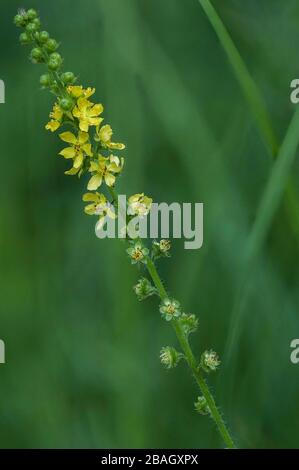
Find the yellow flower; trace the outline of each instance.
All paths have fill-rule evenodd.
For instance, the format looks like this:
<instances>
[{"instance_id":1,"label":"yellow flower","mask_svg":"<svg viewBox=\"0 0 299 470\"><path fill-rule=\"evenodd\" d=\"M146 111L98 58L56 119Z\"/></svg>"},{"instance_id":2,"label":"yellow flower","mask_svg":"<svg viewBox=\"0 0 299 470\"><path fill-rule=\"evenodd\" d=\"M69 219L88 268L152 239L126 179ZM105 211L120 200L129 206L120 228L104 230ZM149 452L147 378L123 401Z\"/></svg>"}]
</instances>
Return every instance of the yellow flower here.
<instances>
[{"instance_id":1,"label":"yellow flower","mask_svg":"<svg viewBox=\"0 0 299 470\"><path fill-rule=\"evenodd\" d=\"M121 143L115 143L111 142L111 140L113 133L112 129L110 125L105 125L102 127L98 126L96 129L96 134L95 141L100 142L103 148L107 148L113 150L123 150L125 147L125 145Z\"/></svg>"},{"instance_id":2,"label":"yellow flower","mask_svg":"<svg viewBox=\"0 0 299 470\"><path fill-rule=\"evenodd\" d=\"M83 195L83 201L90 202L84 209L85 213L89 215L99 215L99 220L100 224L102 224L106 215L115 220L116 216L114 208L109 202L103 194L97 192L95 193L87 193Z\"/></svg>"},{"instance_id":3,"label":"yellow flower","mask_svg":"<svg viewBox=\"0 0 299 470\"><path fill-rule=\"evenodd\" d=\"M89 132L89 126L98 126L102 122L103 118L97 117L103 112L103 108L102 104L94 104L90 102L84 97L80 97L77 102L77 106L75 106L72 112L74 117L78 118L80 130L84 132Z\"/></svg>"},{"instance_id":4,"label":"yellow flower","mask_svg":"<svg viewBox=\"0 0 299 470\"><path fill-rule=\"evenodd\" d=\"M67 90L69 94L70 94L75 98L85 97L86 99L93 95L95 92L95 88L87 87L89 88L85 89L81 86L68 86Z\"/></svg>"},{"instance_id":5,"label":"yellow flower","mask_svg":"<svg viewBox=\"0 0 299 470\"><path fill-rule=\"evenodd\" d=\"M55 102L53 109L49 115L51 119L47 124L45 127L47 130L51 130L51 132L55 132L61 125L61 121L63 116L63 112L59 105L56 103Z\"/></svg>"},{"instance_id":6,"label":"yellow flower","mask_svg":"<svg viewBox=\"0 0 299 470\"><path fill-rule=\"evenodd\" d=\"M98 161L93 161L90 165L89 172L95 173L91 178L87 186L88 190L97 190L101 185L104 179L106 185L110 187L114 185L116 177L115 175L119 174L122 170L124 162L124 160L112 155L106 158L99 154Z\"/></svg>"},{"instance_id":7,"label":"yellow flower","mask_svg":"<svg viewBox=\"0 0 299 470\"><path fill-rule=\"evenodd\" d=\"M64 132L58 136L65 142L72 144L68 147L63 149L59 154L63 156L64 158L69 159L73 159L73 168L77 169L82 167L83 161L85 155L92 157L91 143L88 143L89 138L89 134L81 131L79 131L77 138L73 133L69 132Z\"/></svg>"},{"instance_id":8,"label":"yellow flower","mask_svg":"<svg viewBox=\"0 0 299 470\"><path fill-rule=\"evenodd\" d=\"M150 210L152 203L152 198L150 198L144 195L144 193L139 193L141 194L136 194L131 196L128 201L128 215L133 215L144 216L148 214Z\"/></svg>"}]
</instances>

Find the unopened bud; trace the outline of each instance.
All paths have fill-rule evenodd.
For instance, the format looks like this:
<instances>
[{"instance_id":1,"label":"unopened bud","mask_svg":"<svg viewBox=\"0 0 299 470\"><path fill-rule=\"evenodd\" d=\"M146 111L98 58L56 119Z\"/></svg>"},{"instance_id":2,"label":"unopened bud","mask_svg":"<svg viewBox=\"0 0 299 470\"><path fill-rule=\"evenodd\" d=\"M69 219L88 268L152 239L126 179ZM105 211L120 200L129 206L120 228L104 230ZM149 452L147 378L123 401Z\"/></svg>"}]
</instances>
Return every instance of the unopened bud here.
<instances>
[{"instance_id":1,"label":"unopened bud","mask_svg":"<svg viewBox=\"0 0 299 470\"><path fill-rule=\"evenodd\" d=\"M62 81L66 84L70 84L74 83L75 79L75 76L73 72L66 72L61 75L61 77Z\"/></svg>"},{"instance_id":2,"label":"unopened bud","mask_svg":"<svg viewBox=\"0 0 299 470\"><path fill-rule=\"evenodd\" d=\"M46 31L42 31L38 33L38 37L39 41L41 44L45 44L49 38L49 33Z\"/></svg>"},{"instance_id":3,"label":"unopened bud","mask_svg":"<svg viewBox=\"0 0 299 470\"><path fill-rule=\"evenodd\" d=\"M59 101L60 108L61 107L64 111L68 111L73 108L74 105L72 100L68 98L64 98Z\"/></svg>"},{"instance_id":4,"label":"unopened bud","mask_svg":"<svg viewBox=\"0 0 299 470\"><path fill-rule=\"evenodd\" d=\"M135 293L139 301L141 301L156 293L156 290L148 279L143 277L144 278L139 279L138 283L133 287Z\"/></svg>"},{"instance_id":5,"label":"unopened bud","mask_svg":"<svg viewBox=\"0 0 299 470\"><path fill-rule=\"evenodd\" d=\"M31 50L31 55L30 55L33 62L42 62L43 60L43 53L41 49L39 48L35 48Z\"/></svg>"},{"instance_id":6,"label":"unopened bud","mask_svg":"<svg viewBox=\"0 0 299 470\"><path fill-rule=\"evenodd\" d=\"M200 396L194 404L195 408L196 411L201 414L204 415L210 414L210 409L205 398L206 397Z\"/></svg>"},{"instance_id":7,"label":"unopened bud","mask_svg":"<svg viewBox=\"0 0 299 470\"><path fill-rule=\"evenodd\" d=\"M183 313L180 318L180 323L182 327L184 332L187 336L191 333L197 330L198 324L198 320L194 314L189 314Z\"/></svg>"},{"instance_id":8,"label":"unopened bud","mask_svg":"<svg viewBox=\"0 0 299 470\"><path fill-rule=\"evenodd\" d=\"M26 31L31 34L32 34L38 30L38 26L33 22L29 22L31 23L28 23L26 27Z\"/></svg>"},{"instance_id":9,"label":"unopened bud","mask_svg":"<svg viewBox=\"0 0 299 470\"><path fill-rule=\"evenodd\" d=\"M53 52L57 50L58 46L58 44L56 40L52 39L48 39L45 44L45 48L46 48L48 52Z\"/></svg>"},{"instance_id":10,"label":"unopened bud","mask_svg":"<svg viewBox=\"0 0 299 470\"><path fill-rule=\"evenodd\" d=\"M51 86L52 82L52 78L51 78L50 74L45 74L40 77L40 83L42 86L43 87L47 87Z\"/></svg>"},{"instance_id":11,"label":"unopened bud","mask_svg":"<svg viewBox=\"0 0 299 470\"><path fill-rule=\"evenodd\" d=\"M28 44L32 41L31 40L29 36L26 32L22 32L19 37L20 43L23 45Z\"/></svg>"},{"instance_id":12,"label":"unopened bud","mask_svg":"<svg viewBox=\"0 0 299 470\"><path fill-rule=\"evenodd\" d=\"M178 352L177 352L175 348L171 347L167 346L169 347L164 347L161 349L160 356L161 362L165 367L169 369L171 368L176 367L180 360L183 356L184 355Z\"/></svg>"},{"instance_id":13,"label":"unopened bud","mask_svg":"<svg viewBox=\"0 0 299 470\"><path fill-rule=\"evenodd\" d=\"M36 19L38 15L37 14L36 10L32 9L29 9L26 14L28 19L31 21L32 20Z\"/></svg>"}]
</instances>

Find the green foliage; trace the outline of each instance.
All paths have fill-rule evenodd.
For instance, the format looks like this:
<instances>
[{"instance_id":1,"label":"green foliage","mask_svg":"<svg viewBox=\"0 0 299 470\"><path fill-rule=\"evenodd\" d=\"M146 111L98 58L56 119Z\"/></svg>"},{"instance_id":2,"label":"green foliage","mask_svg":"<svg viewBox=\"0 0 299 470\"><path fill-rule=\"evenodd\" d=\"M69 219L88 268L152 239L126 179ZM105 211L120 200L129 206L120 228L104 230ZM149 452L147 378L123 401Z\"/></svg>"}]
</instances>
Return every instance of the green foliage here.
<instances>
[{"instance_id":1,"label":"green foliage","mask_svg":"<svg viewBox=\"0 0 299 470\"><path fill-rule=\"evenodd\" d=\"M298 247L283 205L276 207L257 257L241 327L236 331L234 362L226 362L226 346L245 246L273 168L251 114L228 63L222 47L197 1L86 0L55 2L37 0L30 2L45 20L45 25L61 43L65 66L80 74L80 82L94 84L111 123L128 144L128 169L119 184L136 192L144 190L156 200L205 202L204 248L196 252L184 250L182 242L174 240L171 252L177 266L168 273L168 261L161 260L161 274L178 298L200 317L200 333L190 337L197 354L213 345L223 360L218 374L209 374L216 397L241 447L297 447L299 415L296 404L299 391L298 370L289 360L289 342L299 334ZM135 267L130 266L120 242L100 241L93 234L94 221L82 214L83 204L78 196L78 181L64 177L65 161L57 159L59 143L43 130L52 100L38 89L40 67L30 67L17 42L18 33L11 21L20 1L2 0L1 32L1 74L7 86L7 103L0 106L1 143L3 167L0 186L1 260L0 338L6 341L7 365L0 365L2 410L0 427L1 447L198 447L218 447L220 443L212 424L207 432L205 417L201 419L191 409L197 389L182 366L166 378L156 353L166 344L174 344L174 336L166 323L163 330L154 298L140 304L130 290L136 279ZM289 81L299 75L297 54L299 5L297 1L263 0L214 0L213 4L221 16L263 96L280 142L284 137L294 110L289 101ZM298 160L292 170L298 191Z\"/></svg>"}]
</instances>

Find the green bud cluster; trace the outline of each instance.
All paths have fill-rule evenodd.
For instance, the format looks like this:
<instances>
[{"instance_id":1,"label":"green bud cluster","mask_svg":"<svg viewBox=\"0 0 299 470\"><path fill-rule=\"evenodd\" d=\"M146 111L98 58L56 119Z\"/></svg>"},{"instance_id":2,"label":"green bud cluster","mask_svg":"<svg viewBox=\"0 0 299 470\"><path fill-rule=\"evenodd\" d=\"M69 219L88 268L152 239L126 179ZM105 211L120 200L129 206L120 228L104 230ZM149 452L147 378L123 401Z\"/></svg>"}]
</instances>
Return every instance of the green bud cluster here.
<instances>
[{"instance_id":1,"label":"green bud cluster","mask_svg":"<svg viewBox=\"0 0 299 470\"><path fill-rule=\"evenodd\" d=\"M187 336L191 333L195 332L197 330L198 326L198 320L194 314L189 314L183 313L180 318L180 323L185 334Z\"/></svg>"},{"instance_id":2,"label":"green bud cluster","mask_svg":"<svg viewBox=\"0 0 299 470\"><path fill-rule=\"evenodd\" d=\"M210 409L205 398L206 397L201 396L199 397L198 397L196 402L194 403L195 409L197 412L203 415L206 415L210 414Z\"/></svg>"},{"instance_id":3,"label":"green bud cluster","mask_svg":"<svg viewBox=\"0 0 299 470\"><path fill-rule=\"evenodd\" d=\"M170 240L165 239L161 239L159 242L155 241L153 241L152 248L152 257L153 259L157 259L161 257L170 257L170 252L171 244Z\"/></svg>"},{"instance_id":4,"label":"green bud cluster","mask_svg":"<svg viewBox=\"0 0 299 470\"><path fill-rule=\"evenodd\" d=\"M67 96L65 88L70 85L72 85L76 82L76 78L73 72L60 72L63 62L61 55L57 51L59 44L55 39L51 38L49 33L41 29L41 22L35 9L29 9L28 11L20 10L14 19L15 25L24 29L19 38L21 45L32 45L32 49L30 53L30 59L33 63L38 64L44 63L48 69L48 73L44 74L40 77L40 83L43 88L49 88L56 94L61 95L61 106L66 111L71 109L73 102Z\"/></svg>"},{"instance_id":5,"label":"green bud cluster","mask_svg":"<svg viewBox=\"0 0 299 470\"><path fill-rule=\"evenodd\" d=\"M139 301L141 301L157 293L156 289L154 287L148 279L143 277L139 279L137 284L133 287L133 289Z\"/></svg>"},{"instance_id":6,"label":"green bud cluster","mask_svg":"<svg viewBox=\"0 0 299 470\"><path fill-rule=\"evenodd\" d=\"M182 353L177 352L175 348L167 346L162 348L160 354L161 363L168 369L176 367L181 359L184 357Z\"/></svg>"}]
</instances>

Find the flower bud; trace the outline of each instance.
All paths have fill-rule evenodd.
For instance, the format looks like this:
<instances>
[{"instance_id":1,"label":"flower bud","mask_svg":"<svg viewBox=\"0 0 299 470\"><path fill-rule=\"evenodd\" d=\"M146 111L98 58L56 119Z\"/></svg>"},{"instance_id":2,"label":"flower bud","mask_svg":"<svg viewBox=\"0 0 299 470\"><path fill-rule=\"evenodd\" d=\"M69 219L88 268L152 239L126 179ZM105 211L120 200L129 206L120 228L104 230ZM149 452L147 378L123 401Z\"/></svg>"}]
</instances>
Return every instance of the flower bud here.
<instances>
[{"instance_id":1,"label":"flower bud","mask_svg":"<svg viewBox=\"0 0 299 470\"><path fill-rule=\"evenodd\" d=\"M22 27L24 26L26 22L25 21L24 15L20 14L17 14L14 18L14 24L18 27Z\"/></svg>"},{"instance_id":2,"label":"flower bud","mask_svg":"<svg viewBox=\"0 0 299 470\"><path fill-rule=\"evenodd\" d=\"M43 53L41 49L39 48L35 48L33 49L32 49L30 57L33 62L42 62L43 60Z\"/></svg>"},{"instance_id":3,"label":"flower bud","mask_svg":"<svg viewBox=\"0 0 299 470\"><path fill-rule=\"evenodd\" d=\"M51 86L52 82L52 78L51 78L50 74L45 74L40 77L40 83L42 86L43 87L47 87Z\"/></svg>"},{"instance_id":4,"label":"flower bud","mask_svg":"<svg viewBox=\"0 0 299 470\"><path fill-rule=\"evenodd\" d=\"M58 70L62 63L62 59L60 55L61 54L56 53L52 53L49 58L48 65L49 69L54 71L57 70Z\"/></svg>"},{"instance_id":5,"label":"flower bud","mask_svg":"<svg viewBox=\"0 0 299 470\"><path fill-rule=\"evenodd\" d=\"M39 18L35 18L32 22L36 27L38 29L40 28L41 24L41 22Z\"/></svg>"},{"instance_id":6,"label":"flower bud","mask_svg":"<svg viewBox=\"0 0 299 470\"><path fill-rule=\"evenodd\" d=\"M64 98L59 101L60 108L61 107L64 111L68 111L73 108L74 104L72 100L69 98Z\"/></svg>"},{"instance_id":7,"label":"flower bud","mask_svg":"<svg viewBox=\"0 0 299 470\"><path fill-rule=\"evenodd\" d=\"M25 32L24 32L20 34L19 38L20 42L23 45L28 44L32 41L31 40L27 33Z\"/></svg>"},{"instance_id":8,"label":"flower bud","mask_svg":"<svg viewBox=\"0 0 299 470\"><path fill-rule=\"evenodd\" d=\"M173 318L178 317L181 315L180 304L177 300L173 299L165 298L162 302L159 309L162 316L166 321L171 321Z\"/></svg>"},{"instance_id":9,"label":"flower bud","mask_svg":"<svg viewBox=\"0 0 299 470\"><path fill-rule=\"evenodd\" d=\"M154 259L157 259L161 257L170 257L170 255L169 251L171 247L171 243L170 240L165 239L161 239L160 242L154 241L153 240L152 249L152 255Z\"/></svg>"},{"instance_id":10,"label":"flower bud","mask_svg":"<svg viewBox=\"0 0 299 470\"><path fill-rule=\"evenodd\" d=\"M48 41L49 37L49 33L46 31L42 31L38 33L38 39L41 44L45 44Z\"/></svg>"},{"instance_id":11,"label":"flower bud","mask_svg":"<svg viewBox=\"0 0 299 470\"><path fill-rule=\"evenodd\" d=\"M47 51L52 52L56 51L57 47L58 49L58 44L56 40L50 38L50 39L47 40L45 44L45 49L46 47Z\"/></svg>"},{"instance_id":12,"label":"flower bud","mask_svg":"<svg viewBox=\"0 0 299 470\"><path fill-rule=\"evenodd\" d=\"M31 34L32 34L38 30L38 26L33 22L29 22L31 23L28 23L26 27L26 31Z\"/></svg>"},{"instance_id":13,"label":"flower bud","mask_svg":"<svg viewBox=\"0 0 299 470\"><path fill-rule=\"evenodd\" d=\"M176 367L180 360L181 359L183 358L183 354L177 352L175 348L171 347L167 346L169 347L164 347L161 349L160 356L161 363L168 369Z\"/></svg>"},{"instance_id":14,"label":"flower bud","mask_svg":"<svg viewBox=\"0 0 299 470\"><path fill-rule=\"evenodd\" d=\"M61 75L61 77L62 81L66 84L70 84L74 83L75 79L75 74L74 76L73 72L66 72Z\"/></svg>"},{"instance_id":15,"label":"flower bud","mask_svg":"<svg viewBox=\"0 0 299 470\"><path fill-rule=\"evenodd\" d=\"M57 82L54 82L52 86L51 87L52 92L57 95L60 93L60 89L58 85L57 86Z\"/></svg>"},{"instance_id":16,"label":"flower bud","mask_svg":"<svg viewBox=\"0 0 299 470\"><path fill-rule=\"evenodd\" d=\"M51 54L50 53L49 59L51 60L55 60L61 63L62 63L62 58L60 54L56 52L55 52Z\"/></svg>"},{"instance_id":17,"label":"flower bud","mask_svg":"<svg viewBox=\"0 0 299 470\"><path fill-rule=\"evenodd\" d=\"M138 282L133 288L134 291L139 301L141 301L152 295L156 294L156 290L147 278L140 278Z\"/></svg>"},{"instance_id":18,"label":"flower bud","mask_svg":"<svg viewBox=\"0 0 299 470\"><path fill-rule=\"evenodd\" d=\"M186 336L187 336L191 333L196 331L198 326L198 320L194 314L189 314L183 313L180 318L180 323Z\"/></svg>"},{"instance_id":19,"label":"flower bud","mask_svg":"<svg viewBox=\"0 0 299 470\"><path fill-rule=\"evenodd\" d=\"M200 396L194 404L195 408L195 410L199 413L203 415L207 415L210 414L210 409L204 396Z\"/></svg>"},{"instance_id":20,"label":"flower bud","mask_svg":"<svg viewBox=\"0 0 299 470\"><path fill-rule=\"evenodd\" d=\"M57 71L60 68L61 64L56 60L49 60L48 64L48 68L53 71Z\"/></svg>"},{"instance_id":21,"label":"flower bud","mask_svg":"<svg viewBox=\"0 0 299 470\"><path fill-rule=\"evenodd\" d=\"M27 14L27 17L30 21L35 19L37 18L37 14L36 10L32 9L29 9L26 14Z\"/></svg>"},{"instance_id":22,"label":"flower bud","mask_svg":"<svg viewBox=\"0 0 299 470\"><path fill-rule=\"evenodd\" d=\"M206 372L214 371L219 367L220 363L218 356L216 352L212 350L207 350L202 354L200 364L201 368Z\"/></svg>"}]
</instances>

